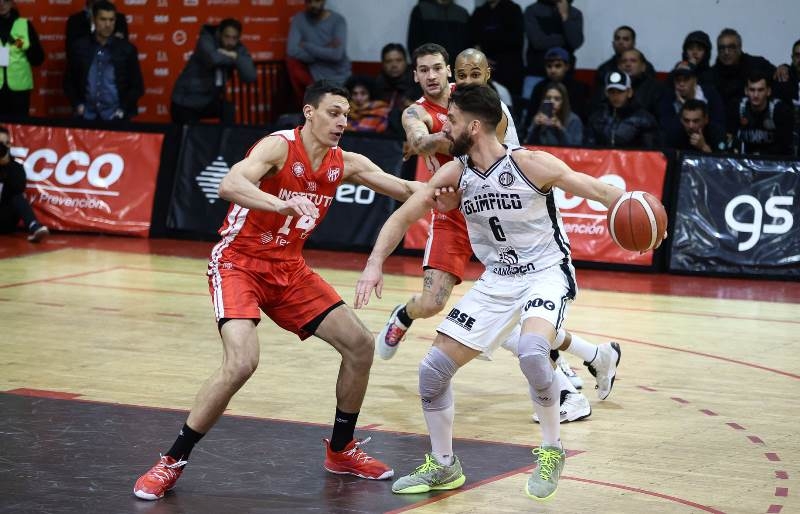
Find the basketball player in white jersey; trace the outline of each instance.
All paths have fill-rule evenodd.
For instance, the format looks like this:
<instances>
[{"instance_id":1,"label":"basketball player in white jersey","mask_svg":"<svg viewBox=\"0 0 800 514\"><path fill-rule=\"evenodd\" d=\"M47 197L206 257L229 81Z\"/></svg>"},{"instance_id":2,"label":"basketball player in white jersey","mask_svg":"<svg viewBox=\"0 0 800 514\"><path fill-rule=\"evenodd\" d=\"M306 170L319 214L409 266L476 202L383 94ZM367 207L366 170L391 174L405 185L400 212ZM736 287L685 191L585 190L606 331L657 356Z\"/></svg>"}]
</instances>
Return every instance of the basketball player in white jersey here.
<instances>
[{"instance_id":1,"label":"basketball player in white jersey","mask_svg":"<svg viewBox=\"0 0 800 514\"><path fill-rule=\"evenodd\" d=\"M547 500L555 494L566 456L560 438L558 399L559 393L549 355L577 289L568 241L553 194L553 188L610 206L624 191L572 169L549 153L502 145L494 134L502 112L497 94L488 86L468 85L453 91L443 131L452 144L451 154L465 156L442 166L421 191L417 192L386 221L357 285L354 305L357 309L367 304L372 291L382 292L382 265L411 224L433 207L445 211L458 206L466 218L471 246L487 270L438 326L435 341L419 367L419 389L432 447L423 464L393 484L394 493L413 493L459 488L466 480L452 446L454 403L450 381L459 368L478 356L491 354L522 323L517 349L520 368L528 381L530 393L541 424L542 442L533 452L538 466L526 482L525 493L537 500ZM594 364L601 374L614 366L614 352L599 352Z\"/></svg>"}]
</instances>

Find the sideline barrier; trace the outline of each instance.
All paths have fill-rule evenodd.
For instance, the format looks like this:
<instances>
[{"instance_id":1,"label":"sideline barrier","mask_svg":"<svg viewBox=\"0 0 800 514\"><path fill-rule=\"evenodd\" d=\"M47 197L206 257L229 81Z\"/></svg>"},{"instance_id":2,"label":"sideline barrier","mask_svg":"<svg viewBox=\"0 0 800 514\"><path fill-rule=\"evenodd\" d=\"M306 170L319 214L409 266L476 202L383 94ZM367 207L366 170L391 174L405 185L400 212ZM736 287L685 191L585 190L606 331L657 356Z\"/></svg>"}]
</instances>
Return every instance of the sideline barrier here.
<instances>
[{"instance_id":1,"label":"sideline barrier","mask_svg":"<svg viewBox=\"0 0 800 514\"><path fill-rule=\"evenodd\" d=\"M11 147L11 154L25 165L28 181L26 195L40 221L54 229L73 231L87 231L147 237L150 229L156 183L164 134L122 131L112 131L78 128L7 124L12 140L20 145Z\"/></svg>"},{"instance_id":2,"label":"sideline barrier","mask_svg":"<svg viewBox=\"0 0 800 514\"><path fill-rule=\"evenodd\" d=\"M797 200L800 189L800 161L758 158L685 155L681 161L676 214L672 221L674 227L671 244L670 271L710 274L728 274L785 277L800 277L800 207Z\"/></svg>"},{"instance_id":3,"label":"sideline barrier","mask_svg":"<svg viewBox=\"0 0 800 514\"><path fill-rule=\"evenodd\" d=\"M219 183L234 163L240 161L251 146L271 131L244 127L224 127L217 125L186 126L178 164L178 168L167 220L167 228L209 238L215 237L228 210L229 204L218 197L217 190ZM363 186L342 183L337 190L336 197L320 200L332 203L325 221L315 229L308 242L308 246L343 249L366 249L372 246L382 225L394 209L394 201ZM384 170L399 175L402 162L402 142L396 139L347 133L339 144L343 149L364 154Z\"/></svg>"}]
</instances>

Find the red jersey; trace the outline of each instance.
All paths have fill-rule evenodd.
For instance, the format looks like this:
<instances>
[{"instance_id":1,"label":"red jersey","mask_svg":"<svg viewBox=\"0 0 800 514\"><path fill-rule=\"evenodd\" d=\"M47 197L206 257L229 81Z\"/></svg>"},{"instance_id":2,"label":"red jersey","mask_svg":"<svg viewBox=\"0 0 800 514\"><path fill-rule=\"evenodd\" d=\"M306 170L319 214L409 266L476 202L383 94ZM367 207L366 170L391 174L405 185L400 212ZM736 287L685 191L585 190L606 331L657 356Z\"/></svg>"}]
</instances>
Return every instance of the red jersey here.
<instances>
[{"instance_id":1,"label":"red jersey","mask_svg":"<svg viewBox=\"0 0 800 514\"><path fill-rule=\"evenodd\" d=\"M225 261L236 262L236 256L241 255L265 261L303 260L301 252L305 241L319 222L324 218L335 196L336 190L342 180L344 167L342 151L338 146L329 148L318 169L314 170L306 153L299 128L275 132L269 135L285 138L289 150L284 165L275 175L262 179L259 185L260 189L283 200L299 195L308 197L319 208L319 217L315 219L308 216L296 216L249 209L236 204L231 204L225 221L219 231L223 239L212 249L211 262Z\"/></svg>"},{"instance_id":2,"label":"red jersey","mask_svg":"<svg viewBox=\"0 0 800 514\"><path fill-rule=\"evenodd\" d=\"M432 125L430 128L430 133L433 134L441 131L445 122L447 121L447 106L443 107L429 100L424 96L415 102L422 107L428 112L432 119ZM454 159L452 155L437 153L433 155L424 155L425 165L432 175L444 164ZM451 93L455 87L455 84L449 84Z\"/></svg>"}]
</instances>

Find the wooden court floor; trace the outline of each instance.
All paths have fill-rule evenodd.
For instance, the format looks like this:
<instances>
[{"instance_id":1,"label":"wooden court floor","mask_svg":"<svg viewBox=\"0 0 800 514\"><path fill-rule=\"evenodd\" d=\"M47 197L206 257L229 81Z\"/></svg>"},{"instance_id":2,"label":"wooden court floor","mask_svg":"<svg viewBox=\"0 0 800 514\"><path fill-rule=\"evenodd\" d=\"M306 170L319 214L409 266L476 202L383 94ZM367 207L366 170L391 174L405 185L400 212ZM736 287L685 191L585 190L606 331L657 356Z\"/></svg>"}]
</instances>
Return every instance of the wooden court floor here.
<instances>
[{"instance_id":1,"label":"wooden court floor","mask_svg":"<svg viewBox=\"0 0 800 514\"><path fill-rule=\"evenodd\" d=\"M586 420L562 426L562 441L574 454L567 462L557 496L548 504L538 504L524 496L525 469L467 485L456 493L427 497L390 512L443 513L580 512L625 513L721 512L732 513L800 513L800 283L735 280L579 271L580 295L568 314L567 329L598 343L615 339L622 347L622 360L612 396L601 403L594 394L592 378L575 357L569 359L586 383L593 414ZM204 273L211 243L134 240L56 234L37 248L20 236L0 237L0 351L0 391L132 406L187 410L201 382L220 363L220 347ZM335 352L317 339L301 342L265 319L259 327L262 350L260 368L228 406L231 415L325 425L331 423L338 359ZM523 377L513 356L499 349L493 362L474 361L455 377L456 413L455 436L465 441L535 446L539 441L539 426L531 422L532 409ZM417 321L392 361L375 360L358 435L426 434L416 391L418 364L431 342L438 319ZM377 333L393 307L421 287L417 258L395 258L381 299L358 312L368 327ZM310 252L309 262L351 302L363 255ZM417 456L383 456L401 475L413 470L426 448L421 444ZM143 460L154 460L170 439L134 442L140 448L151 448ZM20 464L0 455L0 478L20 477ZM138 465L113 461L114 468L132 481L144 470ZM140 506L135 512L176 512L163 507ZM181 496L181 482L193 479L190 465L173 495ZM456 287L451 303L471 286L466 282ZM13 511L0 497L0 513ZM83 472L81 462L73 462L75 474Z\"/></svg>"}]
</instances>

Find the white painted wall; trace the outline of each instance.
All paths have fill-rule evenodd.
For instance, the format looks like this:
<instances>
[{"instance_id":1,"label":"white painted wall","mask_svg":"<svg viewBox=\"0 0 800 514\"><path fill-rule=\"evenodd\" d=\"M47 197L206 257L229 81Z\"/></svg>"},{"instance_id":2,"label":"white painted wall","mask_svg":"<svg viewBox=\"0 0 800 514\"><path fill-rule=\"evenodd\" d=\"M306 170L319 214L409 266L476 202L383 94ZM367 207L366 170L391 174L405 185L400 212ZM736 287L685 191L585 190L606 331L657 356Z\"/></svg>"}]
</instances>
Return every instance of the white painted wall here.
<instances>
[{"instance_id":1,"label":"white painted wall","mask_svg":"<svg viewBox=\"0 0 800 514\"><path fill-rule=\"evenodd\" d=\"M659 71L668 71L680 57L681 47L685 35L694 30L703 30L709 34L715 47L717 33L723 28L732 27L741 33L745 52L765 57L775 64L788 62L792 43L800 38L800 0L575 0L574 5L583 12L585 43L577 52L577 67L594 69L612 54L611 39L614 28L624 24L632 26L637 32L637 45ZM344 15L348 21L348 52L351 59L357 61L379 61L381 47L388 42L406 43L409 13L418 0L327 0L328 7ZM455 0L470 12L484 0ZM523 9L536 0L516 0Z\"/></svg>"}]
</instances>

